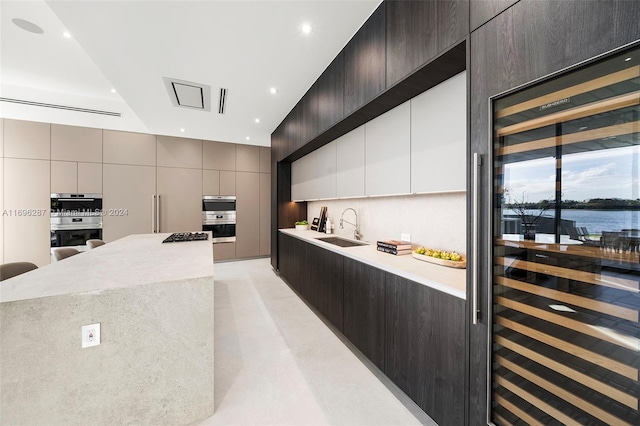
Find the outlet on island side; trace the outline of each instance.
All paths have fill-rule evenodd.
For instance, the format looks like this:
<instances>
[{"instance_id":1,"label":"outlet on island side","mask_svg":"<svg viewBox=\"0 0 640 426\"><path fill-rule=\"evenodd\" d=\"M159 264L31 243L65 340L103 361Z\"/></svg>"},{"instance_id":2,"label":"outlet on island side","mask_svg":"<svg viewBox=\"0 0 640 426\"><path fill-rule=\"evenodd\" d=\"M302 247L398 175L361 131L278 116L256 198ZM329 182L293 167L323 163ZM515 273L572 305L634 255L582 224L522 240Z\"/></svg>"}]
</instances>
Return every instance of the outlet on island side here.
<instances>
[{"instance_id":1,"label":"outlet on island side","mask_svg":"<svg viewBox=\"0 0 640 426\"><path fill-rule=\"evenodd\" d=\"M407 242L411 242L411 235L407 233L401 233L401 238L400 236L401 241Z\"/></svg>"},{"instance_id":2,"label":"outlet on island side","mask_svg":"<svg viewBox=\"0 0 640 426\"><path fill-rule=\"evenodd\" d=\"M100 345L100 322L95 324L85 325L81 327L82 331L82 348L92 347L95 346Z\"/></svg>"}]
</instances>

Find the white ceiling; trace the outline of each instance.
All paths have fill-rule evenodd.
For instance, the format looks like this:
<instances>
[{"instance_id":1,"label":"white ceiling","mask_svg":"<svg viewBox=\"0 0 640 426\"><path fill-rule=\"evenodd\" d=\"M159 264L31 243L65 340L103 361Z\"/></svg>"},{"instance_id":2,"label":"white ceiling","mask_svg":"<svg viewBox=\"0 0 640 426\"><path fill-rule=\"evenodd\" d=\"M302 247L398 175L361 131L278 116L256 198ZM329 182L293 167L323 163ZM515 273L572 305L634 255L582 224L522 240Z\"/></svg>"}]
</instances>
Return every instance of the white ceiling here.
<instances>
[{"instance_id":1,"label":"white ceiling","mask_svg":"<svg viewBox=\"0 0 640 426\"><path fill-rule=\"evenodd\" d=\"M270 146L270 134L382 0L260 1L12 1L0 0L0 97L122 113L122 117L116 117L0 102L1 117L204 139L265 146ZM173 107L162 78L167 77L211 85L211 112ZM43 35L28 32L11 23L15 17L29 21L44 29ZM219 87L228 88L226 114L217 114ZM303 35L299 28L304 21L314 28L310 35ZM269 93L270 86L278 89L276 96ZM65 30L71 33L71 38L62 37Z\"/></svg>"}]
</instances>

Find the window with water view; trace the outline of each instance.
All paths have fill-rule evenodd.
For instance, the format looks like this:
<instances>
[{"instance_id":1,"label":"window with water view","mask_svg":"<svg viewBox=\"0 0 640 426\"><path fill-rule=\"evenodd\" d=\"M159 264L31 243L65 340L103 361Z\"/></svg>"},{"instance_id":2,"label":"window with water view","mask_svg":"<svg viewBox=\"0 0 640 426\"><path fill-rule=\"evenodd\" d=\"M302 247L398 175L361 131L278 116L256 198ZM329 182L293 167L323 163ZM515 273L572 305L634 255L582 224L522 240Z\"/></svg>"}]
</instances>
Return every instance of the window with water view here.
<instances>
[{"instance_id":1,"label":"window with water view","mask_svg":"<svg viewBox=\"0 0 640 426\"><path fill-rule=\"evenodd\" d=\"M640 50L635 48L587 65L493 101L493 309L491 375L491 419L496 424L639 425L640 313Z\"/></svg>"}]
</instances>

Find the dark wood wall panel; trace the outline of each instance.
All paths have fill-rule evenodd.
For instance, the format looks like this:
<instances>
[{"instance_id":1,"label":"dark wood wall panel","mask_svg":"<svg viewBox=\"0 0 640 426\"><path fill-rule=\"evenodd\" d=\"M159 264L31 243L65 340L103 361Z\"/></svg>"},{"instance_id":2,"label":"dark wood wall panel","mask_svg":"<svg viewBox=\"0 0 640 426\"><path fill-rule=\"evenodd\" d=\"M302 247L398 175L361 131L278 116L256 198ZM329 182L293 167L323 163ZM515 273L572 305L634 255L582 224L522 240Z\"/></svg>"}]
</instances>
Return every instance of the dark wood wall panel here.
<instances>
[{"instance_id":1,"label":"dark wood wall panel","mask_svg":"<svg viewBox=\"0 0 640 426\"><path fill-rule=\"evenodd\" d=\"M469 0L441 0L437 2L437 16L436 20L437 28L437 49L438 53L442 52L456 44L467 36L469 32Z\"/></svg>"},{"instance_id":2,"label":"dark wood wall panel","mask_svg":"<svg viewBox=\"0 0 640 426\"><path fill-rule=\"evenodd\" d=\"M471 34L469 47L470 109L470 143L469 160L475 151L486 157L490 151L489 112L489 97L498 94L640 39L640 2L623 0L590 1L574 0L521 0L479 28ZM486 310L489 284L486 280L487 272L486 251L482 250L478 255L482 261L479 275L481 279L479 304L482 309L479 325L470 325L469 348L483 348L479 351L471 351L469 386L469 423L473 425L486 424L486 365L487 332L490 325ZM490 212L491 192L488 172L490 168L485 165L482 169L480 185L482 189L481 193L480 226L485 223ZM490 235L488 230L480 235L480 247L491 247ZM469 258L474 258L473 247L469 246L467 252ZM468 283L472 282L471 269L468 269ZM467 241L472 242L471 226ZM472 194L470 181L467 194ZM472 3L472 21L475 7ZM468 294L472 294L472 289L469 285ZM470 198L469 207L474 201Z\"/></svg>"},{"instance_id":3,"label":"dark wood wall panel","mask_svg":"<svg viewBox=\"0 0 640 426\"><path fill-rule=\"evenodd\" d=\"M349 258L344 258L344 299L343 334L366 356L379 368L384 372L385 352L384 342L385 322L385 272Z\"/></svg>"},{"instance_id":4,"label":"dark wood wall panel","mask_svg":"<svg viewBox=\"0 0 640 426\"><path fill-rule=\"evenodd\" d=\"M385 27L386 16L385 11L385 3L382 3L352 38L344 49L344 115L347 116L367 103L384 91L386 86L385 77L386 50Z\"/></svg>"},{"instance_id":5,"label":"dark wood wall panel","mask_svg":"<svg viewBox=\"0 0 640 426\"><path fill-rule=\"evenodd\" d=\"M472 31L476 29L511 6L519 0L470 0L470 23Z\"/></svg>"}]
</instances>

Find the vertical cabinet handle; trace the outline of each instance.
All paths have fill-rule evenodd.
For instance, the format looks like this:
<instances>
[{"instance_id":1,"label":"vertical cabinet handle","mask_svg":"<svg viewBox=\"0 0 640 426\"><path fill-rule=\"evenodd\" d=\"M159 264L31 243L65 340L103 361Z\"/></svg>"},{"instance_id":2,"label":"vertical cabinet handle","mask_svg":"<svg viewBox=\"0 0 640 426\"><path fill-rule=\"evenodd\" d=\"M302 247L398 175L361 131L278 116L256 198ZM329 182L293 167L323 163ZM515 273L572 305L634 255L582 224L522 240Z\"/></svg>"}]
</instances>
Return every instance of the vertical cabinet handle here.
<instances>
[{"instance_id":1,"label":"vertical cabinet handle","mask_svg":"<svg viewBox=\"0 0 640 426\"><path fill-rule=\"evenodd\" d=\"M472 212L473 216L472 220L473 224L473 232L472 236L473 240L473 251L472 288L472 321L473 325L478 324L478 316L479 312L478 305L478 295L479 291L478 287L479 263L480 256L479 249L479 234L480 230L478 219L479 221L479 205L480 199L479 188L480 168L482 164L482 160L477 152L473 154L473 210Z\"/></svg>"},{"instance_id":2,"label":"vertical cabinet handle","mask_svg":"<svg viewBox=\"0 0 640 426\"><path fill-rule=\"evenodd\" d=\"M156 214L156 219L157 233L161 233L160 218L161 196L159 195L157 195Z\"/></svg>"},{"instance_id":3,"label":"vertical cabinet handle","mask_svg":"<svg viewBox=\"0 0 640 426\"><path fill-rule=\"evenodd\" d=\"M151 206L151 231L152 233L156 233L156 221L155 223L156 213L155 211L156 207L156 196L152 194L151 201L152 205Z\"/></svg>"}]
</instances>

